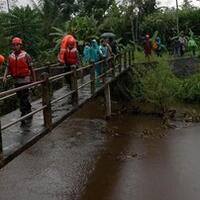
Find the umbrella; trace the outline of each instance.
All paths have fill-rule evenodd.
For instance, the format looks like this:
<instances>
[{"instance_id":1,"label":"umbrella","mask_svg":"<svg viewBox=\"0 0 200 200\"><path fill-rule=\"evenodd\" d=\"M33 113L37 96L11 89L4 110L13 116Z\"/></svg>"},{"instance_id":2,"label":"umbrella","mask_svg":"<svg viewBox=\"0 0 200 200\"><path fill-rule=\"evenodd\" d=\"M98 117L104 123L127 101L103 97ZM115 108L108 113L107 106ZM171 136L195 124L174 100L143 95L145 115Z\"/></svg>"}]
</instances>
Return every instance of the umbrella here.
<instances>
[{"instance_id":1,"label":"umbrella","mask_svg":"<svg viewBox=\"0 0 200 200\"><path fill-rule=\"evenodd\" d=\"M102 38L114 38L116 35L114 33L110 32L106 32L102 34L101 37Z\"/></svg>"}]
</instances>

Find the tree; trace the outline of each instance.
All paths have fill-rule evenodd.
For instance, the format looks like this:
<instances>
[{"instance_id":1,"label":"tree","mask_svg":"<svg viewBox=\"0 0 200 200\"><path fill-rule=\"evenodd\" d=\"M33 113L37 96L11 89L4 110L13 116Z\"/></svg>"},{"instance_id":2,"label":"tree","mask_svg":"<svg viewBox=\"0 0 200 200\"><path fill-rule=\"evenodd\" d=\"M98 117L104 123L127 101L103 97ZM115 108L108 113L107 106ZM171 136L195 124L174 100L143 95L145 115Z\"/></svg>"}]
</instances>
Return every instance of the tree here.
<instances>
[{"instance_id":1,"label":"tree","mask_svg":"<svg viewBox=\"0 0 200 200\"><path fill-rule=\"evenodd\" d=\"M71 20L66 22L64 26L64 28L53 27L54 32L51 33L52 36L54 36L54 40L56 44L55 50L58 50L60 43L63 37L68 33L72 33L77 39L80 42L86 41L97 37L98 33L97 19L96 21L92 15L91 17L85 16L86 17L77 16Z\"/></svg>"},{"instance_id":2,"label":"tree","mask_svg":"<svg viewBox=\"0 0 200 200\"><path fill-rule=\"evenodd\" d=\"M84 15L90 16L94 16L95 19L99 21L102 19L105 13L112 4L115 1L113 0L77 0L79 7L79 14L82 16L86 16Z\"/></svg>"},{"instance_id":3,"label":"tree","mask_svg":"<svg viewBox=\"0 0 200 200\"><path fill-rule=\"evenodd\" d=\"M4 15L4 20L3 18L1 23L2 23L4 35L8 37L9 41L13 36L17 36L21 38L22 38L25 44L25 47L31 54L35 56L39 54L39 47L38 45L41 38L41 22L39 17L37 11L32 9L28 6L26 7L16 7L7 14Z\"/></svg>"},{"instance_id":4,"label":"tree","mask_svg":"<svg viewBox=\"0 0 200 200\"><path fill-rule=\"evenodd\" d=\"M191 5L192 1L190 0L183 0L182 8L185 8L183 9L188 8L192 8L192 3Z\"/></svg>"}]
</instances>

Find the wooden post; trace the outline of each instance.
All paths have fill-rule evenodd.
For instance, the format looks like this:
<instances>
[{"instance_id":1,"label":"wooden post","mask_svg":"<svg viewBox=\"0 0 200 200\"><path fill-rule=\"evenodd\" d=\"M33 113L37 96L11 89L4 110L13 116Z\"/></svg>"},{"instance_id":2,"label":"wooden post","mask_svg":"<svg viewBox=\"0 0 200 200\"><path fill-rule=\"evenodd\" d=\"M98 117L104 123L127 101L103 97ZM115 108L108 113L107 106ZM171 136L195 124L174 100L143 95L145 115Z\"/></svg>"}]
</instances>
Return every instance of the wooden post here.
<instances>
[{"instance_id":1,"label":"wooden post","mask_svg":"<svg viewBox=\"0 0 200 200\"><path fill-rule=\"evenodd\" d=\"M51 113L52 115L51 106L51 100L50 89L49 74L45 72L43 74L42 72L42 76L41 74L43 80L45 81L42 85L42 103L44 107L46 105L47 107L43 109L44 124L47 129L52 130L52 117Z\"/></svg>"},{"instance_id":2,"label":"wooden post","mask_svg":"<svg viewBox=\"0 0 200 200\"><path fill-rule=\"evenodd\" d=\"M78 94L78 84L77 71L75 65L72 69L73 73L71 75L72 86L72 90L75 91L72 95L72 102L73 106L76 106L74 107L78 106L78 99L79 101Z\"/></svg>"},{"instance_id":3,"label":"wooden post","mask_svg":"<svg viewBox=\"0 0 200 200\"><path fill-rule=\"evenodd\" d=\"M95 64L94 62L91 68L90 73L91 87L91 95L94 95L95 93L96 88L95 85L96 87L95 82Z\"/></svg>"},{"instance_id":4,"label":"wooden post","mask_svg":"<svg viewBox=\"0 0 200 200\"><path fill-rule=\"evenodd\" d=\"M112 58L111 63L112 61L112 77L115 78L115 74L116 70L115 72L116 67L115 69L116 61L116 57L115 54Z\"/></svg>"},{"instance_id":5,"label":"wooden post","mask_svg":"<svg viewBox=\"0 0 200 200\"><path fill-rule=\"evenodd\" d=\"M107 63L106 59L105 58L102 64L102 72L103 74L106 73L107 70L107 65L106 67ZM102 77L103 84L107 83L106 82L106 74Z\"/></svg>"},{"instance_id":6,"label":"wooden post","mask_svg":"<svg viewBox=\"0 0 200 200\"><path fill-rule=\"evenodd\" d=\"M3 145L2 138L1 125L1 120L0 122L0 160L4 159L3 158Z\"/></svg>"},{"instance_id":7,"label":"wooden post","mask_svg":"<svg viewBox=\"0 0 200 200\"><path fill-rule=\"evenodd\" d=\"M110 85L108 84L106 84L104 89L105 101L106 112L106 116L107 118L111 117L111 113L112 115L111 110L111 100L110 89Z\"/></svg>"}]
</instances>

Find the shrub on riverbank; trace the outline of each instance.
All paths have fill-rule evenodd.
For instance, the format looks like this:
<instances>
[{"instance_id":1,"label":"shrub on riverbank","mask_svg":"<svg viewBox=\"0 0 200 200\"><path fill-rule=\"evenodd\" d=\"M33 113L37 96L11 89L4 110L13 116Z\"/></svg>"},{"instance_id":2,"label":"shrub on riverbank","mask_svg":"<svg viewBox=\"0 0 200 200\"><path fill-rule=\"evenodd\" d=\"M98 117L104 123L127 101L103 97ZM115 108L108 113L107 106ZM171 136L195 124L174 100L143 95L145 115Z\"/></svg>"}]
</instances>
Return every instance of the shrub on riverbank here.
<instances>
[{"instance_id":1,"label":"shrub on riverbank","mask_svg":"<svg viewBox=\"0 0 200 200\"><path fill-rule=\"evenodd\" d=\"M145 101L154 104L156 108L164 112L166 111L169 106L175 99L180 86L180 81L174 75L166 62L162 62L155 68L150 71L145 75L143 79L144 97Z\"/></svg>"}]
</instances>

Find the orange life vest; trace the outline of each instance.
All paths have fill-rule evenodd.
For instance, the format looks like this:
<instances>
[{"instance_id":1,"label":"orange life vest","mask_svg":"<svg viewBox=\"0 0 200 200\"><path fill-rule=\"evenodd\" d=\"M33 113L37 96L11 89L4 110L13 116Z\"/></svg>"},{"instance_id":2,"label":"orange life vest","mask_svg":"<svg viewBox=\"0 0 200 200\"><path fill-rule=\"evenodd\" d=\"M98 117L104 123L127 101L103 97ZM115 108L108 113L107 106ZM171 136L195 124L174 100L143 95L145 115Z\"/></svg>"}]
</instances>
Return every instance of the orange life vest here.
<instances>
[{"instance_id":1,"label":"orange life vest","mask_svg":"<svg viewBox=\"0 0 200 200\"><path fill-rule=\"evenodd\" d=\"M78 61L77 50L77 48L74 48L70 50L71 49L67 48L65 54L64 58L66 59L64 59L66 64L72 65L76 65Z\"/></svg>"},{"instance_id":2,"label":"orange life vest","mask_svg":"<svg viewBox=\"0 0 200 200\"><path fill-rule=\"evenodd\" d=\"M17 55L16 56L14 52L9 55L8 62L8 69L10 74L14 77L21 77L30 76L31 72L30 74L29 63L28 65L26 54L28 54L24 51L22 51Z\"/></svg>"},{"instance_id":3,"label":"orange life vest","mask_svg":"<svg viewBox=\"0 0 200 200\"><path fill-rule=\"evenodd\" d=\"M65 54L68 44L69 40L74 40L75 42L75 46L73 47L77 47L76 40L72 35L67 35L62 39L60 47L60 51L58 55L58 59L60 63L64 64L64 62L65 60L64 61Z\"/></svg>"}]
</instances>

